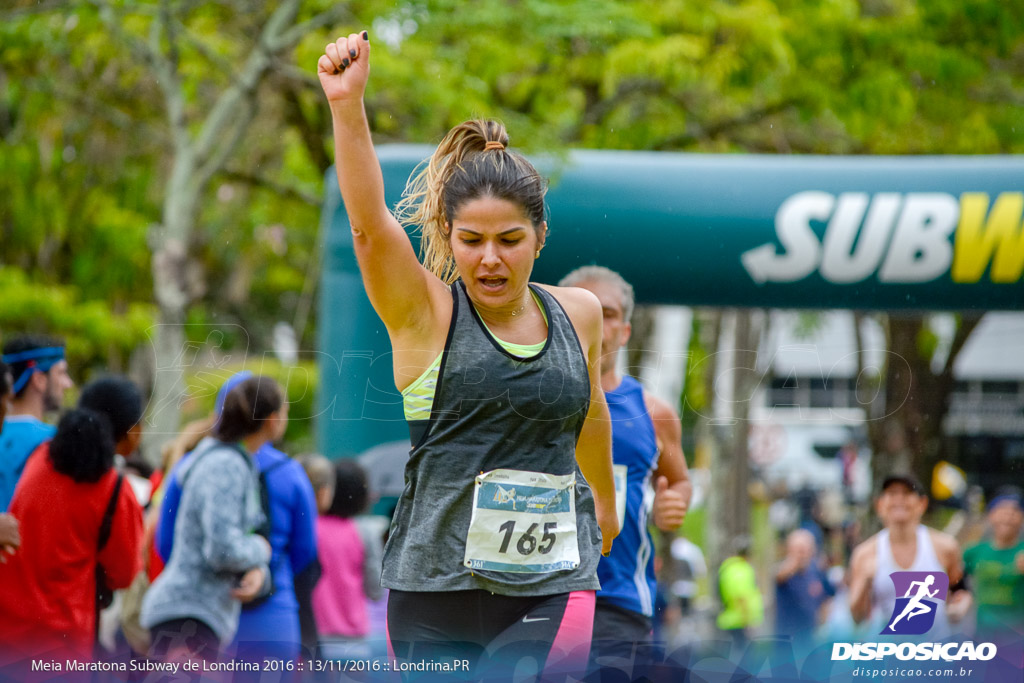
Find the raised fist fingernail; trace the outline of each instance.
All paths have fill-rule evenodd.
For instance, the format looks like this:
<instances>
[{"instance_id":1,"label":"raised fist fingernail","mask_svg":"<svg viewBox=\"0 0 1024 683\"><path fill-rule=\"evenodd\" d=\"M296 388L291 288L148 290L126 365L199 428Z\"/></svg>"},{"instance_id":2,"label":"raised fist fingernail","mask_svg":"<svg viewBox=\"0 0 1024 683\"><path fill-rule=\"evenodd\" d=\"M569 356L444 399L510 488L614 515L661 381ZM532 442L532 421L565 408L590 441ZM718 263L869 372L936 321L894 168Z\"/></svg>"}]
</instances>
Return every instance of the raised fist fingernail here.
<instances>
[{"instance_id":1,"label":"raised fist fingernail","mask_svg":"<svg viewBox=\"0 0 1024 683\"><path fill-rule=\"evenodd\" d=\"M350 49L349 52L350 57L354 59L356 56L356 52L354 49Z\"/></svg>"},{"instance_id":2,"label":"raised fist fingernail","mask_svg":"<svg viewBox=\"0 0 1024 683\"><path fill-rule=\"evenodd\" d=\"M347 67L350 63L350 62L349 58L344 58L342 61L342 63L343 67Z\"/></svg>"}]
</instances>

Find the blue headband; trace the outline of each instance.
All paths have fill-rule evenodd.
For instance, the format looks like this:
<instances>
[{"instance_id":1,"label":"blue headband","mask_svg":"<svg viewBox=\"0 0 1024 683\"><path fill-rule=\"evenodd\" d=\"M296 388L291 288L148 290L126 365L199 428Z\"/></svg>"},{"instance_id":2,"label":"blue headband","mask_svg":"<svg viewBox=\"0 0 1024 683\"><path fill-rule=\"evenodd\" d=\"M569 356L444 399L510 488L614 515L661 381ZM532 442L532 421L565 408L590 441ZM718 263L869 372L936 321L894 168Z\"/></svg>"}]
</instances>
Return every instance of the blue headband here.
<instances>
[{"instance_id":1,"label":"blue headband","mask_svg":"<svg viewBox=\"0 0 1024 683\"><path fill-rule=\"evenodd\" d=\"M987 507L987 511L991 512L997 506L1005 502L1011 502L1019 509L1024 510L1024 506L1022 503L1021 497L1015 494L1003 494L997 496L992 499Z\"/></svg>"},{"instance_id":2,"label":"blue headband","mask_svg":"<svg viewBox=\"0 0 1024 683\"><path fill-rule=\"evenodd\" d=\"M235 374L225 381L218 393L215 405L215 413L218 419L221 415L227 394L244 381L254 376L252 372L247 370L243 370Z\"/></svg>"},{"instance_id":3,"label":"blue headband","mask_svg":"<svg viewBox=\"0 0 1024 683\"><path fill-rule=\"evenodd\" d=\"M47 372L57 363L65 359L65 347L44 347L3 355L2 360L9 365L24 363L28 364L17 377L12 387L15 394L21 391L25 386L34 372Z\"/></svg>"}]
</instances>

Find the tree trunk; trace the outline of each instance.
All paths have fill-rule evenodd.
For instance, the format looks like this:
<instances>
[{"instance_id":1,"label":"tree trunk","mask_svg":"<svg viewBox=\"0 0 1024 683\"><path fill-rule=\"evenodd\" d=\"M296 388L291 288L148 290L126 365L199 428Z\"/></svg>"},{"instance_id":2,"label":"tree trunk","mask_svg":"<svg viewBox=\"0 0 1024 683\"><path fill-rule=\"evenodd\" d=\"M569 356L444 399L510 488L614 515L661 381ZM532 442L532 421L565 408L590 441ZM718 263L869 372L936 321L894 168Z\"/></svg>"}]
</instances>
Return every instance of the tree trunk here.
<instances>
[{"instance_id":1,"label":"tree trunk","mask_svg":"<svg viewBox=\"0 0 1024 683\"><path fill-rule=\"evenodd\" d=\"M265 80L277 56L293 48L308 33L336 23L349 13L346 6L339 3L296 25L301 0L278 1L260 29L244 61L230 77L230 85L222 90L202 117L189 117L185 83L179 68L178 51L181 38L177 21L169 5L155 15L147 44L128 36L113 7L101 6L101 15L115 36L123 38L138 58L152 71L162 91L173 148L171 172L166 184L161 224L151 232L152 268L160 321L152 333L156 369L149 413L149 427L144 443L144 454L154 465L159 458L159 445L178 432L184 375L192 360L185 345L185 325L187 309L199 290L189 282L188 253L202 194L213 176L222 170L243 138L256 111L259 85Z\"/></svg>"},{"instance_id":2,"label":"tree trunk","mask_svg":"<svg viewBox=\"0 0 1024 683\"><path fill-rule=\"evenodd\" d=\"M151 332L155 369L147 429L144 436L143 453L150 465L159 466L161 445L178 434L181 404L185 394L184 376L190 362L185 343L185 329L186 313L191 300L187 278L188 246L198 212L199 192L192 180L195 170L191 155L180 150L176 156L163 207L163 225L154 227L150 239L154 246L152 264L155 297L159 308L159 323Z\"/></svg>"},{"instance_id":3,"label":"tree trunk","mask_svg":"<svg viewBox=\"0 0 1024 683\"><path fill-rule=\"evenodd\" d=\"M966 314L960 319L948 353L938 372L933 367L933 355L921 342L926 331L927 319L922 315L890 314L888 318L888 352L884 379L884 411L882 417L869 421L869 435L874 455L872 462L873 491L877 492L881 482L888 475L897 472L913 472L927 488L930 484L933 468L945 456L945 441L942 431L942 425L949 408L949 397L953 387L953 367L957 356L981 318L982 314Z\"/></svg>"},{"instance_id":4,"label":"tree trunk","mask_svg":"<svg viewBox=\"0 0 1024 683\"><path fill-rule=\"evenodd\" d=\"M751 398L760 380L757 364L758 352L767 318L757 310L742 309L726 313L732 323L731 346L717 354L713 375L708 376L708 391L714 391L716 379L720 382L728 377L732 394L727 414L715 415L717 424L708 425L714 436L711 441L714 446L711 468L711 487L708 498L707 539L709 567L718 568L724 559L735 553L739 544L751 544L751 528L750 469L748 441Z\"/></svg>"},{"instance_id":5,"label":"tree trunk","mask_svg":"<svg viewBox=\"0 0 1024 683\"><path fill-rule=\"evenodd\" d=\"M157 467L161 465L161 447L178 433L179 427L181 402L185 394L183 352L185 348L184 312L160 309L160 322L153 330L151 341L154 349L155 367L148 422L144 435L142 451L148 463Z\"/></svg>"}]
</instances>

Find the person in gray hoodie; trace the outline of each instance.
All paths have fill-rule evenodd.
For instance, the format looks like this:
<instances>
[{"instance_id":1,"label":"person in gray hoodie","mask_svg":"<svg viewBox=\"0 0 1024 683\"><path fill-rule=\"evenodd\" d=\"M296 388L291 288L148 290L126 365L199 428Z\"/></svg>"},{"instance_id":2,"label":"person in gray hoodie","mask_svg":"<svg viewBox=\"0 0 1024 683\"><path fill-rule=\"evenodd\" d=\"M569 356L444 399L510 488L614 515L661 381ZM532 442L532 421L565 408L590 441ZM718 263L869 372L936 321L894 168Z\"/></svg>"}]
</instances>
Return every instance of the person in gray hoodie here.
<instances>
[{"instance_id":1,"label":"person in gray hoodie","mask_svg":"<svg viewBox=\"0 0 1024 683\"><path fill-rule=\"evenodd\" d=\"M147 592L142 604L141 625L151 630L151 657L171 661L198 658L215 660L222 646L230 643L237 629L241 604L268 594L273 589L268 564L272 551L266 537L270 529L261 504L257 470L251 456L265 443L279 438L287 425L288 406L277 383L266 377L252 377L238 384L226 395L223 412L211 435L199 443L182 474L182 496L175 523L175 541L168 564Z\"/></svg>"}]
</instances>

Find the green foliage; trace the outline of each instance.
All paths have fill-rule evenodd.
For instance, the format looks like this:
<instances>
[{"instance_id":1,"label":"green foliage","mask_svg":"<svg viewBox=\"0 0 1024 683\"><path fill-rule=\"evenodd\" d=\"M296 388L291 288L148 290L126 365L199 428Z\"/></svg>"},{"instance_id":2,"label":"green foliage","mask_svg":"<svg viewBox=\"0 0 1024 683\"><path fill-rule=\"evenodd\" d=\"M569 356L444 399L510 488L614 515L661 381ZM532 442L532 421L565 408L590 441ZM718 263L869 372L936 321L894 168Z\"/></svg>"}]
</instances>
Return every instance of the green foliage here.
<instances>
[{"instance_id":1,"label":"green foliage","mask_svg":"<svg viewBox=\"0 0 1024 683\"><path fill-rule=\"evenodd\" d=\"M313 424L318 375L315 364L310 361L301 361L294 366L285 366L276 359L264 357L251 357L242 363L194 369L185 375L186 393L183 415L183 422L201 418L212 413L218 391L225 381L236 373L247 370L255 374L273 378L284 389L289 407L289 421L282 448L292 455L312 450L314 446Z\"/></svg>"},{"instance_id":2,"label":"green foliage","mask_svg":"<svg viewBox=\"0 0 1024 683\"><path fill-rule=\"evenodd\" d=\"M934 330L930 327L923 324L918 333L916 340L916 344L920 359L929 364L932 360L938 347L940 339Z\"/></svg>"},{"instance_id":3,"label":"green foliage","mask_svg":"<svg viewBox=\"0 0 1024 683\"><path fill-rule=\"evenodd\" d=\"M1023 33L1024 11L1012 3L983 2L975 15L961 11L958 3L873 2L792 0L727 2L712 0L579 3L540 1L509 4L501 0L467 3L436 0L399 6L375 16L374 69L368 100L374 129L382 140L432 141L460 120L481 115L499 116L509 125L514 143L533 150L566 145L626 149L843 153L1012 153L1020 150L1022 73L1018 58ZM303 44L311 60L323 45L324 33Z\"/></svg>"},{"instance_id":4,"label":"green foliage","mask_svg":"<svg viewBox=\"0 0 1024 683\"><path fill-rule=\"evenodd\" d=\"M706 349L701 342L701 322L698 315L693 315L687 356L684 385L684 392L682 397L680 415L684 434L692 434L702 416L707 415L711 405L711 398L707 393L708 387L704 376L708 369L709 364L714 362L712 355L715 351Z\"/></svg>"},{"instance_id":5,"label":"green foliage","mask_svg":"<svg viewBox=\"0 0 1024 683\"><path fill-rule=\"evenodd\" d=\"M798 339L807 339L812 337L822 330L826 322L825 314L819 311L798 311L796 322L794 329L794 336Z\"/></svg>"},{"instance_id":6,"label":"green foliage","mask_svg":"<svg viewBox=\"0 0 1024 683\"><path fill-rule=\"evenodd\" d=\"M188 322L240 326L252 349L266 348L273 323L291 316L322 255L317 239L323 172L330 159L330 121L313 71L326 41L368 27L372 34L373 70L366 107L377 142L434 142L460 120L487 115L505 120L514 145L534 154L576 147L723 152L913 154L1024 153L1024 3L993 0L634 0L410 1L352 0L346 22L310 31L293 52L275 56L274 71L259 91L252 119L240 146L204 194L186 264L193 303ZM4 332L36 328L69 333L84 364L109 363L139 342L154 301L150 255L154 227L162 221L170 160L175 152L163 95L150 65L131 50L131 42L146 42L159 7L175 15L174 44L163 34L160 47L173 56L186 98L182 115L193 135L253 48L254 39L277 3L81 2L47 5L17 0L0 11L0 259L7 268L2 310ZM337 5L327 0L304 0L298 21ZM117 32L105 24L97 8L110 4L117 19ZM305 348L313 346L314 325L302 331ZM694 394L686 399L697 410L707 399Z\"/></svg>"},{"instance_id":7,"label":"green foliage","mask_svg":"<svg viewBox=\"0 0 1024 683\"><path fill-rule=\"evenodd\" d=\"M132 351L147 339L147 330L154 324L155 310L152 305L139 303L131 304L121 313L112 313L105 302L98 300L81 301L79 291L72 287L34 283L20 270L0 266L0 290L3 294L4 305L0 307L0 330L52 334L65 339L69 362L72 367L82 371L98 359L104 359L107 366L125 366Z\"/></svg>"},{"instance_id":8,"label":"green foliage","mask_svg":"<svg viewBox=\"0 0 1024 683\"><path fill-rule=\"evenodd\" d=\"M34 283L67 287L82 299L105 301L114 312L153 302L149 239L152 228L161 222L170 145L163 96L148 65L131 52L127 40L147 41L154 2L120 6L122 35L111 35L92 3L74 3L65 9L35 12L13 10L0 23L0 129L5 153L0 156L0 197L0 229L3 263L22 269ZM304 198L320 196L322 169L312 162L300 139L284 119L282 94L269 86L241 152L227 165L236 176L215 182L209 196L203 199L198 231L187 266L198 310L189 312L192 320L239 323L265 339L271 326L291 309L315 258L319 207ZM180 12L182 36L177 61L189 107L186 117L197 126L217 95L231 80L231 64L243 58L264 12L240 12L228 6L211 4ZM26 318L5 317L7 331L39 327L28 307L12 302L12 310L26 311ZM86 359L96 364L107 361L100 347L89 346L101 355ZM281 187L299 191L282 198ZM269 245L267 235L284 235Z\"/></svg>"}]
</instances>

